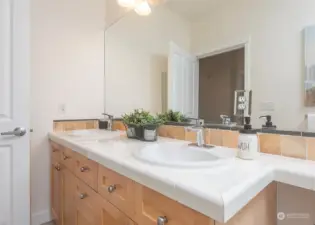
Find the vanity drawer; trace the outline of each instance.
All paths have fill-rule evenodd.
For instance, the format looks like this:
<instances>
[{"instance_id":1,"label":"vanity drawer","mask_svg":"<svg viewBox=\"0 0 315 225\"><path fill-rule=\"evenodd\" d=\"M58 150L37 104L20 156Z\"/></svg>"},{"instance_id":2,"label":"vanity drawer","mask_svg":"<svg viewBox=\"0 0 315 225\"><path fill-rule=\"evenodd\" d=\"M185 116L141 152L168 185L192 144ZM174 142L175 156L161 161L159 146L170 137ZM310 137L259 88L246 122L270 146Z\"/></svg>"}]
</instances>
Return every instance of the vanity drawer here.
<instances>
[{"instance_id":1,"label":"vanity drawer","mask_svg":"<svg viewBox=\"0 0 315 225\"><path fill-rule=\"evenodd\" d=\"M70 149L68 148L64 148L62 152L61 153L61 160L62 164L63 164L72 172L76 171L75 170L76 157L78 154Z\"/></svg>"},{"instance_id":2,"label":"vanity drawer","mask_svg":"<svg viewBox=\"0 0 315 225\"><path fill-rule=\"evenodd\" d=\"M136 202L136 220L138 224L145 225L156 225L158 220L161 225L165 224L170 225L214 225L214 221L211 219L189 208L184 206L179 203L164 196L154 191L139 184L136 184L135 190Z\"/></svg>"},{"instance_id":3,"label":"vanity drawer","mask_svg":"<svg viewBox=\"0 0 315 225\"><path fill-rule=\"evenodd\" d=\"M119 209L128 215L129 217L134 218L134 193L133 189L134 185L133 181L111 170L99 165L98 174L98 193L110 202Z\"/></svg>"},{"instance_id":4,"label":"vanity drawer","mask_svg":"<svg viewBox=\"0 0 315 225\"><path fill-rule=\"evenodd\" d=\"M96 191L97 191L98 175L98 164L95 162L79 154L75 154L75 174L78 178L82 180Z\"/></svg>"},{"instance_id":5,"label":"vanity drawer","mask_svg":"<svg viewBox=\"0 0 315 225\"><path fill-rule=\"evenodd\" d=\"M63 148L62 146L52 141L50 141L51 154L52 158L53 159L57 161L60 161L61 159L61 155Z\"/></svg>"}]
</instances>

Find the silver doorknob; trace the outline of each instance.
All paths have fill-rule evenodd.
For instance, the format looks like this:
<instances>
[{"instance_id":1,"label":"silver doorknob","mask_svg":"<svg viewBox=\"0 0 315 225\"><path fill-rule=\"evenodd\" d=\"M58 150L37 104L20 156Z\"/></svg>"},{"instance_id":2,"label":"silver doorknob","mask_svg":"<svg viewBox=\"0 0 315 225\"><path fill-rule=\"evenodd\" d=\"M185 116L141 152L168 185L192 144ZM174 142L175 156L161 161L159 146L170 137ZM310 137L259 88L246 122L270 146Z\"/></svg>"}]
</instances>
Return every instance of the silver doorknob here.
<instances>
[{"instance_id":1,"label":"silver doorknob","mask_svg":"<svg viewBox=\"0 0 315 225\"><path fill-rule=\"evenodd\" d=\"M111 193L113 193L116 189L116 185L110 185L108 188L108 192Z\"/></svg>"},{"instance_id":2,"label":"silver doorknob","mask_svg":"<svg viewBox=\"0 0 315 225\"><path fill-rule=\"evenodd\" d=\"M16 128L12 131L6 132L2 132L1 135L4 136L14 136L21 137L25 135L26 133L26 129L22 127L18 127Z\"/></svg>"},{"instance_id":3,"label":"silver doorknob","mask_svg":"<svg viewBox=\"0 0 315 225\"><path fill-rule=\"evenodd\" d=\"M167 217L163 216L159 216L157 219L157 225L165 225L168 221Z\"/></svg>"}]
</instances>

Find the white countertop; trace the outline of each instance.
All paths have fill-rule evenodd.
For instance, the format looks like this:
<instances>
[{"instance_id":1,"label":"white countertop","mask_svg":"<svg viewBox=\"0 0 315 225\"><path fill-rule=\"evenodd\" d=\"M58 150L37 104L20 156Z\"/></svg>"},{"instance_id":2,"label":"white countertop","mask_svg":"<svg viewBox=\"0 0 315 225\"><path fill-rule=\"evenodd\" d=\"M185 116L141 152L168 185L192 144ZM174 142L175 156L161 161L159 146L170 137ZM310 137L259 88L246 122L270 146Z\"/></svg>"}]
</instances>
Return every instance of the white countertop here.
<instances>
[{"instance_id":1,"label":"white countertop","mask_svg":"<svg viewBox=\"0 0 315 225\"><path fill-rule=\"evenodd\" d=\"M221 166L209 168L173 168L151 165L140 161L133 157L133 153L146 146L155 144L128 139L123 136L118 137L120 132L112 132L106 131L95 130L91 131L83 131L71 136L68 132L52 133L48 134L50 139L75 151L85 156L94 161L160 193L220 222L225 223L231 218L270 183L276 181L315 191L315 162L278 156L263 154L255 160L247 161L235 158ZM231 157L236 155L236 150L223 147L213 152L214 155L227 156ZM187 142L164 138L159 138L158 143L176 142L189 143ZM103 142L94 141L101 138L113 138L111 141ZM94 132L91 136L89 132Z\"/></svg>"}]
</instances>

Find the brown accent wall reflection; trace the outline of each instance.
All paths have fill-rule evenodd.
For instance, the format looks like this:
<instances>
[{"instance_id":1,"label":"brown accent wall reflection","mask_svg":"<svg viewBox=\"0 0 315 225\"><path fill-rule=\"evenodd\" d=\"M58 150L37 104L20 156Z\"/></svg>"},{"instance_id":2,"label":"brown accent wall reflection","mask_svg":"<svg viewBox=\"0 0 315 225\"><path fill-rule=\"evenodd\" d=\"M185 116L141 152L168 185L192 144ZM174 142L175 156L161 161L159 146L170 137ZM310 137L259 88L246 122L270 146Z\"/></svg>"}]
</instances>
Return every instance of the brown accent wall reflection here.
<instances>
[{"instance_id":1,"label":"brown accent wall reflection","mask_svg":"<svg viewBox=\"0 0 315 225\"><path fill-rule=\"evenodd\" d=\"M244 90L244 73L245 55L244 48L236 50L200 59L199 62L199 68L200 72L199 77L199 118L205 119L205 121L219 123L221 122L220 115L224 114L233 118L234 104L234 90Z\"/></svg>"}]
</instances>

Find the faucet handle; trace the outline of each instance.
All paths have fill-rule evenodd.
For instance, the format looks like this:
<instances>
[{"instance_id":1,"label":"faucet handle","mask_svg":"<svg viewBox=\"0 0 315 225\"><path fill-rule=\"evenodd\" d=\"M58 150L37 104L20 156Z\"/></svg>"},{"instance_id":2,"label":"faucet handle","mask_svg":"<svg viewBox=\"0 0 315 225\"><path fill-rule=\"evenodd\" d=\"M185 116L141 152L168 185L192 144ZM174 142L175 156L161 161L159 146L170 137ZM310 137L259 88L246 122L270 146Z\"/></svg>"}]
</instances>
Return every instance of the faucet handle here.
<instances>
[{"instance_id":1,"label":"faucet handle","mask_svg":"<svg viewBox=\"0 0 315 225\"><path fill-rule=\"evenodd\" d=\"M113 119L114 117L114 116L107 113L102 113L102 115L110 117L109 118L109 119Z\"/></svg>"}]
</instances>

